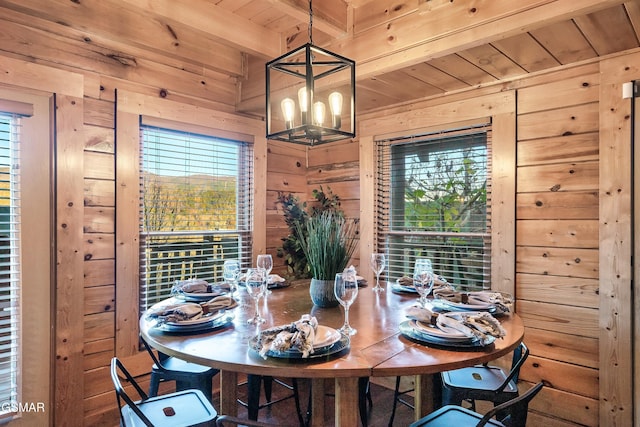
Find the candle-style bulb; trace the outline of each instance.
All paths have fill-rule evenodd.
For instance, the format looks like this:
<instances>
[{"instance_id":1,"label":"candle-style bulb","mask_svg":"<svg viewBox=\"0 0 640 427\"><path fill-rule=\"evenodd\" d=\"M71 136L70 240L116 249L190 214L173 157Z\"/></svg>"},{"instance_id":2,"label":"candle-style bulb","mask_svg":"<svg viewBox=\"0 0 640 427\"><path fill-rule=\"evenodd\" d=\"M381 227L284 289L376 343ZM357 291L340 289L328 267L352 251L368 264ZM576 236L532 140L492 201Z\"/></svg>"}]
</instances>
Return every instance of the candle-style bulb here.
<instances>
[{"instance_id":1,"label":"candle-style bulb","mask_svg":"<svg viewBox=\"0 0 640 427\"><path fill-rule=\"evenodd\" d=\"M301 114L301 121L303 125L307 123L307 118L309 102L309 97L310 95L305 86L298 90L298 97Z\"/></svg>"},{"instance_id":2,"label":"candle-style bulb","mask_svg":"<svg viewBox=\"0 0 640 427\"><path fill-rule=\"evenodd\" d=\"M313 116L313 121L314 125L321 126L323 126L325 115L326 108L323 102L317 101L319 102L314 103Z\"/></svg>"},{"instance_id":3,"label":"candle-style bulb","mask_svg":"<svg viewBox=\"0 0 640 427\"><path fill-rule=\"evenodd\" d=\"M338 130L341 126L341 119L343 99L342 94L338 92L333 92L328 97L330 109L332 114L332 126Z\"/></svg>"},{"instance_id":4,"label":"candle-style bulb","mask_svg":"<svg viewBox=\"0 0 640 427\"><path fill-rule=\"evenodd\" d=\"M281 107L285 123L286 129L290 129L293 127L293 123L295 111L295 102L290 98L286 98L281 101Z\"/></svg>"}]
</instances>

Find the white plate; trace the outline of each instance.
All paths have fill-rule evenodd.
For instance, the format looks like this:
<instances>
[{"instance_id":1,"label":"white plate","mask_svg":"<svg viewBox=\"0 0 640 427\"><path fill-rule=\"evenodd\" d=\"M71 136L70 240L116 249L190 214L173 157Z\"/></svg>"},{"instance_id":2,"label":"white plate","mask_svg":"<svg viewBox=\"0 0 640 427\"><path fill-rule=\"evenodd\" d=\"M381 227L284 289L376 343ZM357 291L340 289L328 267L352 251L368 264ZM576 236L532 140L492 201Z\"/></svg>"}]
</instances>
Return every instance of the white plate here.
<instances>
[{"instance_id":1,"label":"white plate","mask_svg":"<svg viewBox=\"0 0 640 427\"><path fill-rule=\"evenodd\" d=\"M450 307L465 310L487 311L496 308L493 304L482 302L477 301L474 303L464 303L452 302L445 299L438 299L438 301ZM471 296L469 300L472 300Z\"/></svg>"},{"instance_id":2,"label":"white plate","mask_svg":"<svg viewBox=\"0 0 640 427\"><path fill-rule=\"evenodd\" d=\"M315 337L313 345L314 349L331 345L335 343L340 340L341 334L336 330L332 328L320 325L318 325L316 330Z\"/></svg>"},{"instance_id":3,"label":"white plate","mask_svg":"<svg viewBox=\"0 0 640 427\"><path fill-rule=\"evenodd\" d=\"M444 326L433 326L420 321L415 321L414 327L420 332L423 333L449 340L466 340L471 339L461 332L453 328Z\"/></svg>"},{"instance_id":4,"label":"white plate","mask_svg":"<svg viewBox=\"0 0 640 427\"><path fill-rule=\"evenodd\" d=\"M222 311L219 311L214 314L208 316L204 315L196 319L189 319L181 321L171 322L164 322L170 326L190 326L202 324L209 322L212 322L226 314Z\"/></svg>"}]
</instances>

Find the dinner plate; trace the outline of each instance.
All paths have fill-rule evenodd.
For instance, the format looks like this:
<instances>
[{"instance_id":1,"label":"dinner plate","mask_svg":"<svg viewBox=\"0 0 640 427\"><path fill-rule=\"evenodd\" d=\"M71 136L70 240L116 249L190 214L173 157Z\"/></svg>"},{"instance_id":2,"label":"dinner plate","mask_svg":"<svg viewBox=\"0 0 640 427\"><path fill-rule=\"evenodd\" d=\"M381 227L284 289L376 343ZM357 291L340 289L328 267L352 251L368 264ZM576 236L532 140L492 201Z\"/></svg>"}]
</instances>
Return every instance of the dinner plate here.
<instances>
[{"instance_id":1,"label":"dinner plate","mask_svg":"<svg viewBox=\"0 0 640 427\"><path fill-rule=\"evenodd\" d=\"M340 340L341 336L340 332L332 328L322 325L318 325L316 329L315 337L313 345L314 350L331 345Z\"/></svg>"},{"instance_id":2,"label":"dinner plate","mask_svg":"<svg viewBox=\"0 0 640 427\"><path fill-rule=\"evenodd\" d=\"M410 293L417 294L417 289L413 286L406 286L399 283L399 279L395 279L397 280L391 285L391 290L394 292L406 293Z\"/></svg>"},{"instance_id":3,"label":"dinner plate","mask_svg":"<svg viewBox=\"0 0 640 427\"><path fill-rule=\"evenodd\" d=\"M335 343L316 349L306 358L302 357L302 352L295 350L290 350L283 352L269 350L266 354L267 357L288 359L311 360L327 357L328 356L337 354L349 348L350 344L350 340L348 336L340 334L340 338ZM255 336L249 339L249 349L259 355L260 351L260 347L258 344L258 337Z\"/></svg>"},{"instance_id":4,"label":"dinner plate","mask_svg":"<svg viewBox=\"0 0 640 427\"><path fill-rule=\"evenodd\" d=\"M421 332L421 331L412 325L412 321L404 321L398 326L402 335L414 341L425 344L442 347L457 348L479 348L485 346L481 341L473 338L469 338L466 340L453 340L436 336ZM491 344L495 339L495 338L489 343L487 345Z\"/></svg>"},{"instance_id":5,"label":"dinner plate","mask_svg":"<svg viewBox=\"0 0 640 427\"><path fill-rule=\"evenodd\" d=\"M176 293L174 296L179 299L186 301L198 302L207 301L218 296L225 295L227 292L220 290L220 291L205 293L190 293L184 292Z\"/></svg>"},{"instance_id":6,"label":"dinner plate","mask_svg":"<svg viewBox=\"0 0 640 427\"><path fill-rule=\"evenodd\" d=\"M208 317L206 322L190 324L170 323L164 323L157 326L157 329L163 332L174 333L185 333L209 331L221 328L231 324L234 318L233 313L226 312L218 316Z\"/></svg>"},{"instance_id":7,"label":"dinner plate","mask_svg":"<svg viewBox=\"0 0 640 427\"><path fill-rule=\"evenodd\" d=\"M463 333L453 328L441 325L432 325L419 321L414 321L413 326L420 332L425 333L438 337L450 340L469 340L469 337Z\"/></svg>"},{"instance_id":8,"label":"dinner plate","mask_svg":"<svg viewBox=\"0 0 640 427\"><path fill-rule=\"evenodd\" d=\"M494 304L478 301L467 303L457 302L453 302L443 298L437 298L433 301L455 309L470 311L495 311L495 306ZM469 301L473 301L473 297L469 296Z\"/></svg>"},{"instance_id":9,"label":"dinner plate","mask_svg":"<svg viewBox=\"0 0 640 427\"><path fill-rule=\"evenodd\" d=\"M185 326L198 325L213 321L221 317L226 313L219 311L210 315L204 315L198 318L172 322L163 322L168 325L183 327Z\"/></svg>"}]
</instances>

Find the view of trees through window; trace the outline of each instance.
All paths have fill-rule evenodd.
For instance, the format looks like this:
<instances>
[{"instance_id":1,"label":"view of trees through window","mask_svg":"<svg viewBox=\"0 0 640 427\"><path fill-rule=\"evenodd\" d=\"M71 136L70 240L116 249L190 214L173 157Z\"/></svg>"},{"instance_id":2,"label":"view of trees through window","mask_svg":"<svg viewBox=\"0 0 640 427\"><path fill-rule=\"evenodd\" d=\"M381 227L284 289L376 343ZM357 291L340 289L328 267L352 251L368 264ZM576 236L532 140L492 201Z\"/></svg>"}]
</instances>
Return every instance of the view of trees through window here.
<instances>
[{"instance_id":1,"label":"view of trees through window","mask_svg":"<svg viewBox=\"0 0 640 427\"><path fill-rule=\"evenodd\" d=\"M410 142L378 145L382 159L379 165L382 183L378 190L379 244L386 248L389 259L389 269L391 277L399 277L411 273L416 258L430 258L436 272L452 282L470 289L480 288L489 282L490 266L489 213L487 209L489 182L489 168L487 162L487 136L486 131L469 135L427 138Z\"/></svg>"},{"instance_id":2,"label":"view of trees through window","mask_svg":"<svg viewBox=\"0 0 640 427\"><path fill-rule=\"evenodd\" d=\"M157 301L167 297L175 281L197 278L213 282L221 279L223 260L233 258L246 262L250 254L251 234L250 226L251 200L251 165L250 144L213 137L147 126L142 126L141 131L141 309L146 308Z\"/></svg>"}]
</instances>

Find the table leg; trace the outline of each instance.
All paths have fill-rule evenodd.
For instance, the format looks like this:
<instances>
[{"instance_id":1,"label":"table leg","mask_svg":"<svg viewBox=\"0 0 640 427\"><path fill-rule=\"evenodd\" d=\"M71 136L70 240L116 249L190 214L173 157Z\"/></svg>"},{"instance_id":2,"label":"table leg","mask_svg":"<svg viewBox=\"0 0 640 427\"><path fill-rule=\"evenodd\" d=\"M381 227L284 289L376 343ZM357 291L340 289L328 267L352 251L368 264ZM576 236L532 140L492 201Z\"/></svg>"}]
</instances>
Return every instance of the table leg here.
<instances>
[{"instance_id":1,"label":"table leg","mask_svg":"<svg viewBox=\"0 0 640 427\"><path fill-rule=\"evenodd\" d=\"M346 427L358 425L359 421L358 420L359 413L358 406L359 399L358 386L358 377L340 377L335 379L335 427L346 426Z\"/></svg>"},{"instance_id":2,"label":"table leg","mask_svg":"<svg viewBox=\"0 0 640 427\"><path fill-rule=\"evenodd\" d=\"M423 375L416 375L415 378L414 420L416 421L435 410L434 403L434 396L436 392L436 389L434 381L436 374L427 374Z\"/></svg>"},{"instance_id":3,"label":"table leg","mask_svg":"<svg viewBox=\"0 0 640 427\"><path fill-rule=\"evenodd\" d=\"M237 394L238 376L236 372L225 371L221 370L219 374L220 376L220 413L232 416L237 416Z\"/></svg>"},{"instance_id":4,"label":"table leg","mask_svg":"<svg viewBox=\"0 0 640 427\"><path fill-rule=\"evenodd\" d=\"M320 427L325 425L325 378L314 378L311 381L311 421L311 427Z\"/></svg>"}]
</instances>

